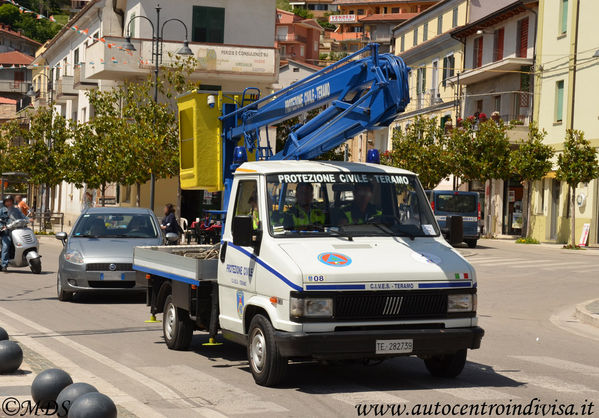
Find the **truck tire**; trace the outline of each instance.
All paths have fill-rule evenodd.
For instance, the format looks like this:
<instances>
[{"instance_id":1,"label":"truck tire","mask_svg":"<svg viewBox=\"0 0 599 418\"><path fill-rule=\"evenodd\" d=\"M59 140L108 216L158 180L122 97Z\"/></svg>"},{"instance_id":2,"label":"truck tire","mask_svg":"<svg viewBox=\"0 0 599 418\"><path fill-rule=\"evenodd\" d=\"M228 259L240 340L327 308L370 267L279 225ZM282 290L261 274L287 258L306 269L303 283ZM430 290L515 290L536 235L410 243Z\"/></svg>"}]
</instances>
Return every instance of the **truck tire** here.
<instances>
[{"instance_id":1,"label":"truck tire","mask_svg":"<svg viewBox=\"0 0 599 418\"><path fill-rule=\"evenodd\" d=\"M477 244L477 239L467 239L465 241L469 248L475 248Z\"/></svg>"},{"instance_id":2,"label":"truck tire","mask_svg":"<svg viewBox=\"0 0 599 418\"><path fill-rule=\"evenodd\" d=\"M252 319L249 327L247 351L249 364L254 380L258 385L270 387L275 386L283 380L287 371L288 359L281 356L274 338L274 330L270 321L261 314L257 314Z\"/></svg>"},{"instance_id":3,"label":"truck tire","mask_svg":"<svg viewBox=\"0 0 599 418\"><path fill-rule=\"evenodd\" d=\"M426 367L430 374L436 377L454 378L460 374L465 366L467 354L467 349L462 349L455 353L451 354L445 354L431 357L424 360Z\"/></svg>"},{"instance_id":4,"label":"truck tire","mask_svg":"<svg viewBox=\"0 0 599 418\"><path fill-rule=\"evenodd\" d=\"M182 309L178 308L174 305L172 295L170 294L166 297L163 312L163 333L165 341L169 349L178 350L188 350L193 334L193 324L190 319L188 312Z\"/></svg>"},{"instance_id":5,"label":"truck tire","mask_svg":"<svg viewBox=\"0 0 599 418\"><path fill-rule=\"evenodd\" d=\"M63 302L67 301L71 301L73 297L73 292L65 291L63 288L61 280L59 275L57 275L57 296L58 300Z\"/></svg>"}]
</instances>

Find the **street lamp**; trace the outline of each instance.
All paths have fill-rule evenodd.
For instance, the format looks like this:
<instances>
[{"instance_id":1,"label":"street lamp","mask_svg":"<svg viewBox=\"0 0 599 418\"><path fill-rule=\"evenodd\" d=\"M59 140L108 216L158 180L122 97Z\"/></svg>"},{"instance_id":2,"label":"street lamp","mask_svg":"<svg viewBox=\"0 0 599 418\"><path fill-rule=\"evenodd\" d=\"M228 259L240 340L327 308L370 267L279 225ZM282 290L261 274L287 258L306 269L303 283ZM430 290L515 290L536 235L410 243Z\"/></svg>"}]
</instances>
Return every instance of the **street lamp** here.
<instances>
[{"instance_id":1,"label":"street lamp","mask_svg":"<svg viewBox=\"0 0 599 418\"><path fill-rule=\"evenodd\" d=\"M182 46L176 53L179 55L194 55L189 47L188 38L188 28L182 20L176 18L172 18L164 21L160 27L160 12L161 8L158 4L156 7L156 21L155 25L148 17L142 15L138 16L133 16L129 21L127 25L127 31L126 42L123 48L133 51L137 50L131 42L131 36L130 27L132 22L136 19L140 18L149 22L152 29L152 56L155 66L154 70L155 80L154 101L158 103L158 82L159 64L162 60L164 39L163 38L165 24L171 21L175 21L181 23L185 29L185 39ZM150 209L154 211L155 185L155 175L151 171L150 188Z\"/></svg>"}]
</instances>

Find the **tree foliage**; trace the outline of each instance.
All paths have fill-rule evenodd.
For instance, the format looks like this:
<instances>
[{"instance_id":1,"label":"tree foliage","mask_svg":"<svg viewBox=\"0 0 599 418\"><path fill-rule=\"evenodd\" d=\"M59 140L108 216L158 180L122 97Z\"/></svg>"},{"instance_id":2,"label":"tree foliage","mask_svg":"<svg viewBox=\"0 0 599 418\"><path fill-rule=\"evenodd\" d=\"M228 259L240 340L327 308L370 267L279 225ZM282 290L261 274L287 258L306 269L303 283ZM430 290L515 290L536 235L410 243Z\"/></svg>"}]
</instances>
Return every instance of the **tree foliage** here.
<instances>
[{"instance_id":1,"label":"tree foliage","mask_svg":"<svg viewBox=\"0 0 599 418\"><path fill-rule=\"evenodd\" d=\"M574 193L578 183L587 183L599 176L599 168L596 151L591 145L589 141L585 139L583 131L567 129L563 152L558 155L558 169L556 173L556 178L567 183L570 189L571 205L571 245L575 247L575 198Z\"/></svg>"},{"instance_id":2,"label":"tree foliage","mask_svg":"<svg viewBox=\"0 0 599 418\"><path fill-rule=\"evenodd\" d=\"M60 29L60 25L51 22L45 19L36 19L36 14L26 13L21 13L16 6L7 3L0 6L0 23L8 25L15 31L21 31L24 35L41 43L43 43L52 38L57 34ZM22 5L42 13L49 16L54 11L60 12L60 10L51 4L55 2L43 2L40 8L39 2L30 2L30 6ZM45 3L49 3L47 6Z\"/></svg>"},{"instance_id":3,"label":"tree foliage","mask_svg":"<svg viewBox=\"0 0 599 418\"><path fill-rule=\"evenodd\" d=\"M383 153L381 163L413 171L418 174L421 182L426 189L432 189L438 185L441 180L450 174L449 156L447 151L446 140L443 130L439 126L437 118L429 118L418 117L404 131L395 130L392 140L392 150Z\"/></svg>"}]
</instances>

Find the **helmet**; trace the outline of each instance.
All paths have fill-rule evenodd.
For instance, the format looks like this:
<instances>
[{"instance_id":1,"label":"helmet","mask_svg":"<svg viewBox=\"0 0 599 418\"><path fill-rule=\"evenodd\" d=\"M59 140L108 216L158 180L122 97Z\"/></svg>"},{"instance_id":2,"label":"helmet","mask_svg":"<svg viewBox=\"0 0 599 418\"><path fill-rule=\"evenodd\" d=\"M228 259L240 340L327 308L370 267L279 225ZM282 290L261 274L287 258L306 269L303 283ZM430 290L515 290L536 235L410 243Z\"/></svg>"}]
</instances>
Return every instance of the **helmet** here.
<instances>
[{"instance_id":1,"label":"helmet","mask_svg":"<svg viewBox=\"0 0 599 418\"><path fill-rule=\"evenodd\" d=\"M7 195L3 198L2 202L4 203L9 200L13 202L14 204L14 199L12 195Z\"/></svg>"}]
</instances>

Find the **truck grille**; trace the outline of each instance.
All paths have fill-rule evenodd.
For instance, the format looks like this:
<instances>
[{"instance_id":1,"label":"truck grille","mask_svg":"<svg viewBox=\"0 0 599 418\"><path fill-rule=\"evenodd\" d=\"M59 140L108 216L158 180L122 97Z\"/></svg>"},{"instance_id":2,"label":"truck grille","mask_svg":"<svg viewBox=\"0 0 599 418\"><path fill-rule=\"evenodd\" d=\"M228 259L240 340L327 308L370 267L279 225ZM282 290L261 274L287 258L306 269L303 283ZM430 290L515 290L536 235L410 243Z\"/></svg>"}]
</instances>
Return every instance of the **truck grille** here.
<instances>
[{"instance_id":1,"label":"truck grille","mask_svg":"<svg viewBox=\"0 0 599 418\"><path fill-rule=\"evenodd\" d=\"M419 318L431 316L447 315L447 294L388 294L348 294L338 295L334 297L334 317L341 320L356 319L364 320L373 319L380 319Z\"/></svg>"},{"instance_id":2,"label":"truck grille","mask_svg":"<svg viewBox=\"0 0 599 418\"><path fill-rule=\"evenodd\" d=\"M91 263L86 265L86 271L133 271L132 264L130 263ZM116 269L112 270L108 267L112 264L116 265Z\"/></svg>"}]
</instances>

